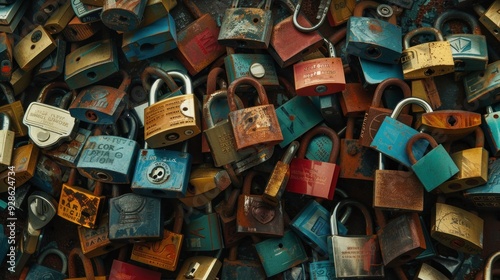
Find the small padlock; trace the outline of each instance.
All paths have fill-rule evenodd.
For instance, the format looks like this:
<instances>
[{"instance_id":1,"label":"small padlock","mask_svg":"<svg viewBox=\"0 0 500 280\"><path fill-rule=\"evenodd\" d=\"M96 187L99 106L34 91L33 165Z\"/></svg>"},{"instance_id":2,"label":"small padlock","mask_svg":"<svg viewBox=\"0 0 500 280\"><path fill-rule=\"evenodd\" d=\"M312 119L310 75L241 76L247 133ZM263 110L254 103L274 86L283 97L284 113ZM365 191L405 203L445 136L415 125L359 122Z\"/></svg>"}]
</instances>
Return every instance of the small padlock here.
<instances>
[{"instance_id":1,"label":"small padlock","mask_svg":"<svg viewBox=\"0 0 500 280\"><path fill-rule=\"evenodd\" d=\"M500 185L498 180L500 172L500 161L495 158L490 158L488 164L488 181L484 185L469 189L463 192L464 197L473 203L476 208L482 210L495 210L500 208Z\"/></svg>"},{"instance_id":2,"label":"small padlock","mask_svg":"<svg viewBox=\"0 0 500 280\"><path fill-rule=\"evenodd\" d=\"M56 34L61 32L75 15L70 2L66 1L61 4L55 11L45 22L43 25L46 30L51 34Z\"/></svg>"},{"instance_id":3,"label":"small padlock","mask_svg":"<svg viewBox=\"0 0 500 280\"><path fill-rule=\"evenodd\" d=\"M176 271L181 252L184 238L184 235L181 233L184 220L184 211L181 205L177 204L175 208L175 222L172 231L165 229L163 235L163 239L159 240L160 241L135 243L131 255L129 259L152 266L171 271Z\"/></svg>"},{"instance_id":4,"label":"small padlock","mask_svg":"<svg viewBox=\"0 0 500 280\"><path fill-rule=\"evenodd\" d=\"M67 42L77 42L85 40L91 37L97 33L101 29L102 25L98 22L91 22L84 23L80 20L78 16L74 16L62 31L61 33ZM73 0L72 2L78 2L81 0Z\"/></svg>"},{"instance_id":5,"label":"small padlock","mask_svg":"<svg viewBox=\"0 0 500 280\"><path fill-rule=\"evenodd\" d=\"M12 179L9 180L8 178L15 178L15 184L19 187L25 183L34 176L38 159L39 153L39 148L35 145L31 143L25 145L17 147L14 149L10 166L13 166L12 170L8 169L0 173L0 192L6 192L11 184L13 183ZM12 172L15 171L14 177L10 172Z\"/></svg>"},{"instance_id":6,"label":"small padlock","mask_svg":"<svg viewBox=\"0 0 500 280\"><path fill-rule=\"evenodd\" d=\"M474 6L474 10L480 15L479 20L484 26L496 39L500 41L499 28L500 28L498 23L499 19L497 12L500 8L500 1L493 1L490 5L486 11L482 6L480 6L477 2Z\"/></svg>"},{"instance_id":7,"label":"small padlock","mask_svg":"<svg viewBox=\"0 0 500 280\"><path fill-rule=\"evenodd\" d=\"M205 256L200 255L198 256L191 257L185 260L181 268L180 269L176 279L178 280L191 279L202 279L213 280L217 279L217 275L222 267L222 262L219 260L222 250L219 250L215 257Z\"/></svg>"},{"instance_id":8,"label":"small padlock","mask_svg":"<svg viewBox=\"0 0 500 280\"><path fill-rule=\"evenodd\" d=\"M212 202L210 201L205 205L206 213L200 212L194 212L189 217L189 221L184 228L185 239L184 250L189 251L212 251L220 249L223 247L222 233L221 233L219 221L217 214L212 212Z\"/></svg>"},{"instance_id":9,"label":"small padlock","mask_svg":"<svg viewBox=\"0 0 500 280\"><path fill-rule=\"evenodd\" d=\"M214 167L210 165L203 164L192 168L190 175L188 189L184 198L177 198L185 205L191 207L200 207L205 205L208 203L231 185L231 180L227 171L223 169Z\"/></svg>"},{"instance_id":10,"label":"small padlock","mask_svg":"<svg viewBox=\"0 0 500 280\"><path fill-rule=\"evenodd\" d=\"M238 255L239 243L229 248L229 254L227 258L225 258L222 265L221 280L226 280L238 278L245 279L265 279L266 276L261 263L259 261L242 259L238 259Z\"/></svg>"},{"instance_id":11,"label":"small padlock","mask_svg":"<svg viewBox=\"0 0 500 280\"><path fill-rule=\"evenodd\" d=\"M261 49L266 49L268 48L273 26L271 8L272 0L266 0L264 7L264 9L258 8L238 8L239 0L233 0L230 8L226 9L222 22L218 38L218 41L220 45L236 48Z\"/></svg>"},{"instance_id":12,"label":"small padlock","mask_svg":"<svg viewBox=\"0 0 500 280\"><path fill-rule=\"evenodd\" d=\"M335 56L335 48L329 40L323 39L325 44L328 45L329 57L325 58L320 58L299 62L293 65L295 88L297 95L306 96L320 96L337 93L345 90L346 83L345 80L344 70L341 58Z\"/></svg>"},{"instance_id":13,"label":"small padlock","mask_svg":"<svg viewBox=\"0 0 500 280\"><path fill-rule=\"evenodd\" d=\"M365 114L362 128L360 136L360 144L366 147L369 147L381 125L385 117L390 115L393 111L390 109L382 108L382 96L386 89L392 86L396 86L402 90L404 98L411 97L411 90L407 84L403 80L395 78L389 78L380 83L375 90L371 106ZM408 126L412 126L413 118L409 113L409 107L405 107L398 116L398 120Z\"/></svg>"},{"instance_id":14,"label":"small padlock","mask_svg":"<svg viewBox=\"0 0 500 280\"><path fill-rule=\"evenodd\" d=\"M104 266L101 259L96 258L90 259L89 257L84 255L81 249L74 247L70 252L68 258L68 276L67 280L82 280L86 279L105 280L107 279ZM77 271L76 260L79 259L82 261L85 273L85 277L77 277ZM95 266L95 272L93 266L92 261L94 262Z\"/></svg>"},{"instance_id":15,"label":"small padlock","mask_svg":"<svg viewBox=\"0 0 500 280\"><path fill-rule=\"evenodd\" d=\"M55 248L50 248L43 251L39 256L37 260L37 263L31 266L28 273L24 279L28 280L47 279L61 280L66 279L66 275L68 262L66 255L60 250ZM42 264L47 255L53 254L58 256L62 262L62 267L60 271L55 270L45 266L42 266Z\"/></svg>"},{"instance_id":16,"label":"small padlock","mask_svg":"<svg viewBox=\"0 0 500 280\"><path fill-rule=\"evenodd\" d=\"M115 242L111 242L108 238L109 230L109 214L106 212L101 215L98 225L95 229L90 229L82 226L78 226L78 234L80 242L81 252L88 258L94 258L115 250L121 247L126 245L126 243Z\"/></svg>"},{"instance_id":17,"label":"small padlock","mask_svg":"<svg viewBox=\"0 0 500 280\"><path fill-rule=\"evenodd\" d=\"M230 111L228 118L233 129L235 140L235 146L237 150L246 148L260 144L271 145L275 145L284 140L273 105L269 105L265 89L257 80L249 77L243 77L234 81L229 85L227 97L231 113ZM250 84L257 90L261 105L238 110L236 104L235 99L236 89L241 84Z\"/></svg>"},{"instance_id":18,"label":"small padlock","mask_svg":"<svg viewBox=\"0 0 500 280\"><path fill-rule=\"evenodd\" d=\"M2 143L0 150L0 166L7 166L11 164L12 157L14 144L15 133L9 129L11 129L10 116L5 113L0 113L0 117L2 121L2 125L0 131L0 143Z\"/></svg>"},{"instance_id":19,"label":"small padlock","mask_svg":"<svg viewBox=\"0 0 500 280\"><path fill-rule=\"evenodd\" d=\"M481 114L478 113L460 110L439 110L431 113L423 114L421 116L417 121L416 127L419 127L420 131L430 134L436 137L438 142L441 143L448 141L452 141L460 139L473 132L481 125Z\"/></svg>"},{"instance_id":20,"label":"small padlock","mask_svg":"<svg viewBox=\"0 0 500 280\"><path fill-rule=\"evenodd\" d=\"M124 2L120 1L112 0L105 0L102 7L102 11L100 17L105 26L113 30L126 32L136 30L142 20L147 1L143 0L133 0Z\"/></svg>"},{"instance_id":21,"label":"small padlock","mask_svg":"<svg viewBox=\"0 0 500 280\"><path fill-rule=\"evenodd\" d=\"M55 41L57 48L49 54L42 62L35 67L33 71L34 73L33 81L38 84L45 84L50 82L54 80L63 74L64 68L64 63L66 55L66 42L61 39L56 39Z\"/></svg>"},{"instance_id":22,"label":"small padlock","mask_svg":"<svg viewBox=\"0 0 500 280\"><path fill-rule=\"evenodd\" d=\"M130 76L123 70L118 71L123 79L118 89L109 86L99 85L93 85L82 89L70 105L68 110L73 117L81 121L100 125L116 123L118 118L126 107L127 99L127 90L131 82Z\"/></svg>"},{"instance_id":23,"label":"small padlock","mask_svg":"<svg viewBox=\"0 0 500 280\"><path fill-rule=\"evenodd\" d=\"M412 164L411 168L415 173L415 174L428 192L433 190L460 171L442 145L438 145L432 136L424 133L417 133L409 139L406 145L406 151L409 159ZM428 141L432 148L433 149L417 161L412 150L413 144L420 139L424 139Z\"/></svg>"},{"instance_id":24,"label":"small padlock","mask_svg":"<svg viewBox=\"0 0 500 280\"><path fill-rule=\"evenodd\" d=\"M319 197L332 200L340 171L340 166L336 164L339 152L340 145L340 141L336 132L330 128L323 126L317 126L304 135L301 145L297 153L297 157L290 162L290 177L286 189L287 191L291 192ZM329 137L333 143L328 162L322 162L305 159L306 150L313 137L320 134L323 134Z\"/></svg>"},{"instance_id":25,"label":"small padlock","mask_svg":"<svg viewBox=\"0 0 500 280\"><path fill-rule=\"evenodd\" d=\"M175 23L171 14L169 13L164 17L156 21L149 25L133 31L124 33L121 48L128 61L133 62L147 59L164 53L177 48L177 44L178 38L176 32Z\"/></svg>"},{"instance_id":26,"label":"small padlock","mask_svg":"<svg viewBox=\"0 0 500 280\"><path fill-rule=\"evenodd\" d=\"M37 65L56 48L55 42L50 34L45 30L43 26L39 26L24 37L15 45L13 51L13 55L17 63L22 70L27 71L33 69Z\"/></svg>"},{"instance_id":27,"label":"small padlock","mask_svg":"<svg viewBox=\"0 0 500 280\"><path fill-rule=\"evenodd\" d=\"M364 1L355 5L352 18L351 16L347 22L346 45L346 52L351 55L354 55L363 59L375 61L390 64L397 64L402 54L402 44L401 40L393 40L390 38L402 38L402 28L396 25L396 14L389 5L384 4L380 4L374 1ZM376 18L364 17L363 12L369 8L374 9L383 17L389 19L386 21Z\"/></svg>"},{"instance_id":28,"label":"small padlock","mask_svg":"<svg viewBox=\"0 0 500 280\"><path fill-rule=\"evenodd\" d=\"M464 85L466 98L468 103L475 108L480 108L488 106L495 102L499 101L500 85L498 81L500 76L498 69L500 61L496 61L489 64L484 71L477 71L470 73L463 78Z\"/></svg>"},{"instance_id":29,"label":"small padlock","mask_svg":"<svg viewBox=\"0 0 500 280\"><path fill-rule=\"evenodd\" d=\"M454 71L454 63L450 44L448 41L444 41L442 34L437 29L430 27L421 27L408 32L404 37L404 49L402 53L401 60L404 78L409 80L427 78L447 74ZM418 34L423 34L426 33L434 34L436 42L423 43L410 47L410 40Z\"/></svg>"},{"instance_id":30,"label":"small padlock","mask_svg":"<svg viewBox=\"0 0 500 280\"><path fill-rule=\"evenodd\" d=\"M348 278L359 277L384 277L384 268L379 245L378 236L373 233L373 225L369 210L362 203L349 199L344 199L336 205L332 215L333 219L331 226L332 235L329 242L332 247L334 265L337 278L344 277ZM340 236L337 224L338 211L346 205L351 205L361 210L365 220L366 226L366 235L350 236Z\"/></svg>"},{"instance_id":31,"label":"small padlock","mask_svg":"<svg viewBox=\"0 0 500 280\"><path fill-rule=\"evenodd\" d=\"M87 44L73 51L66 56L64 79L65 81L71 89L81 88L97 82L111 75L119 70L118 63L118 54L114 42L110 39L104 39Z\"/></svg>"},{"instance_id":32,"label":"small padlock","mask_svg":"<svg viewBox=\"0 0 500 280\"><path fill-rule=\"evenodd\" d=\"M174 71L168 72L173 78L181 79L184 83L185 89L185 94L180 96L171 97L156 103L156 94L150 94L150 106L144 109L145 124L144 129L145 140L149 147L156 148L167 146L181 142L191 138L201 133L198 100L193 93L191 81L187 75ZM157 87L161 85L160 81ZM156 87L153 92L156 92Z\"/></svg>"},{"instance_id":33,"label":"small padlock","mask_svg":"<svg viewBox=\"0 0 500 280\"><path fill-rule=\"evenodd\" d=\"M327 17L329 24L333 27L338 26L348 21L348 20L353 14L356 4L356 0L345 0L340 2L334 1L331 2Z\"/></svg>"}]
</instances>

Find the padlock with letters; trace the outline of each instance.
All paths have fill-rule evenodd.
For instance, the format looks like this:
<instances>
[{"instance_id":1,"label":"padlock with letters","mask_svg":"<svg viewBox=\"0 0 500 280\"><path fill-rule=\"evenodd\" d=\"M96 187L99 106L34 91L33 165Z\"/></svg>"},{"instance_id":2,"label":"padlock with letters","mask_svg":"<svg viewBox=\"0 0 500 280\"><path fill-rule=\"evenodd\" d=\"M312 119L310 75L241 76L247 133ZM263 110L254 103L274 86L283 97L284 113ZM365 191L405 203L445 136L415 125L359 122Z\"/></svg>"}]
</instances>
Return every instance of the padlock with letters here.
<instances>
[{"instance_id":1,"label":"padlock with letters","mask_svg":"<svg viewBox=\"0 0 500 280\"><path fill-rule=\"evenodd\" d=\"M98 280L106 280L107 278L104 266L102 259L98 258L91 258L84 255L81 249L74 247L70 252L68 258L68 276L67 280L84 280L88 278ZM77 277L77 267L76 262L79 258L83 264L83 266L85 273L85 277ZM95 271L94 271L93 267L95 267Z\"/></svg>"},{"instance_id":2,"label":"padlock with letters","mask_svg":"<svg viewBox=\"0 0 500 280\"><path fill-rule=\"evenodd\" d=\"M74 139L70 141L64 142L60 145L53 149L48 150L43 148L42 153L48 156L52 159L58 164L66 167L75 168L82 152L84 146L91 134L90 130L84 128L78 127Z\"/></svg>"},{"instance_id":3,"label":"padlock with letters","mask_svg":"<svg viewBox=\"0 0 500 280\"><path fill-rule=\"evenodd\" d=\"M125 1L109 0L105 0L102 7L102 11L100 17L105 26L112 30L126 32L136 30L140 24L141 20L142 20L147 1L143 0L133 0Z\"/></svg>"},{"instance_id":4,"label":"padlock with letters","mask_svg":"<svg viewBox=\"0 0 500 280\"><path fill-rule=\"evenodd\" d=\"M93 229L87 228L82 226L78 226L78 235L79 237L81 250L84 255L89 258L94 258L115 250L121 247L126 245L126 243L120 242L112 242L108 239L109 229L109 214L106 212L101 215L97 227Z\"/></svg>"},{"instance_id":5,"label":"padlock with letters","mask_svg":"<svg viewBox=\"0 0 500 280\"><path fill-rule=\"evenodd\" d=\"M45 84L50 82L54 80L63 74L64 70L64 63L66 55L66 41L60 39L56 39L55 41L57 48L49 54L41 63L34 68L33 72L34 74L33 81L38 84Z\"/></svg>"},{"instance_id":6,"label":"padlock with letters","mask_svg":"<svg viewBox=\"0 0 500 280\"><path fill-rule=\"evenodd\" d=\"M210 200L205 206L205 211L193 211L189 217L189 223L187 223L183 230L185 237L184 250L189 252L194 251L214 251L223 248L222 234L220 228L220 222L217 213L213 213L212 204Z\"/></svg>"},{"instance_id":7,"label":"padlock with letters","mask_svg":"<svg viewBox=\"0 0 500 280\"><path fill-rule=\"evenodd\" d=\"M268 48L273 26L271 8L272 0L266 0L263 9L259 8L244 8L238 7L239 0L233 0L230 8L226 9L222 22L218 38L218 41L220 45L236 48L261 49L266 49Z\"/></svg>"},{"instance_id":8,"label":"padlock with letters","mask_svg":"<svg viewBox=\"0 0 500 280\"><path fill-rule=\"evenodd\" d=\"M67 267L68 261L66 256L61 250L54 248L50 248L45 250L38 256L37 263L32 265L29 269L28 273L26 274L24 279L29 280L44 279L48 279L61 280L66 279ZM53 254L58 256L61 260L62 264L62 267L60 271L55 270L46 266L41 265L45 259L49 254Z\"/></svg>"},{"instance_id":9,"label":"padlock with letters","mask_svg":"<svg viewBox=\"0 0 500 280\"><path fill-rule=\"evenodd\" d=\"M20 40L14 47L13 51L13 55L17 63L22 70L27 71L32 69L41 62L56 48L55 42L50 34L45 30L43 26L38 26L32 31Z\"/></svg>"}]
</instances>

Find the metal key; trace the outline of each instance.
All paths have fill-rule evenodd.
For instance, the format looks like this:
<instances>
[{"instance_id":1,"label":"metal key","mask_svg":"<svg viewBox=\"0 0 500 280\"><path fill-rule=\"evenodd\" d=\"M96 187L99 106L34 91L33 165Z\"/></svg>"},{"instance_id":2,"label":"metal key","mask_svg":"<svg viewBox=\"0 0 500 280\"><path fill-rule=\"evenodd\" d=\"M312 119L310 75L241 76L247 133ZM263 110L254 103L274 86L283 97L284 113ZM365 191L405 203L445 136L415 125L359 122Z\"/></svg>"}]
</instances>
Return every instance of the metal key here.
<instances>
[{"instance_id":1,"label":"metal key","mask_svg":"<svg viewBox=\"0 0 500 280\"><path fill-rule=\"evenodd\" d=\"M28 222L32 227L32 228L37 230L42 228L50 222L52 218L56 215L58 204L55 199L48 194L44 192L39 191L35 191L28 198L29 211L28 218Z\"/></svg>"}]
</instances>

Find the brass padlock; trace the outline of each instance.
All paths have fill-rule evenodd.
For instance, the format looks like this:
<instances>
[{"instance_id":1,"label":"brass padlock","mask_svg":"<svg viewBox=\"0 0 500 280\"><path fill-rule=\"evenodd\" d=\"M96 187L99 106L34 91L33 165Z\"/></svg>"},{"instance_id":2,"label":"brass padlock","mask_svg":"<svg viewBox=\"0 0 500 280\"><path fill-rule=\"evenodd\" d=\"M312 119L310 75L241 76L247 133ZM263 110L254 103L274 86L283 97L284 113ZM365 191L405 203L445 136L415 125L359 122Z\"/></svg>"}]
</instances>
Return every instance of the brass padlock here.
<instances>
[{"instance_id":1,"label":"brass padlock","mask_svg":"<svg viewBox=\"0 0 500 280\"><path fill-rule=\"evenodd\" d=\"M10 120L9 116L5 113L0 113L1 126L0 131L0 141L1 145L0 150L0 169L3 169L2 166L9 166L11 163L14 144L14 140L15 134L14 132L10 130Z\"/></svg>"},{"instance_id":2,"label":"brass padlock","mask_svg":"<svg viewBox=\"0 0 500 280\"><path fill-rule=\"evenodd\" d=\"M26 88L31 84L32 80L32 76L33 70L25 71L24 71L20 68L18 68L13 71L11 78L9 82L16 96L20 94L25 91Z\"/></svg>"},{"instance_id":3,"label":"brass padlock","mask_svg":"<svg viewBox=\"0 0 500 280\"><path fill-rule=\"evenodd\" d=\"M415 127L417 127L422 131L432 135L438 143L460 139L473 132L481 125L482 121L481 114L478 113L460 110L440 110L420 115L422 116L417 119Z\"/></svg>"},{"instance_id":4,"label":"brass padlock","mask_svg":"<svg viewBox=\"0 0 500 280\"><path fill-rule=\"evenodd\" d=\"M59 39L55 40L57 48L38 65L33 69L34 76L33 81L37 84L46 84L54 80L63 74L64 70L64 63L66 55L66 41Z\"/></svg>"},{"instance_id":5,"label":"brass padlock","mask_svg":"<svg viewBox=\"0 0 500 280\"><path fill-rule=\"evenodd\" d=\"M12 159L10 165L14 167L13 170L8 169L0 173L0 192L6 192L13 182L12 178L14 178L15 186L20 187L34 176L38 159L39 153L39 148L35 145L30 143L22 146L16 147L13 152ZM13 177L12 172L16 171Z\"/></svg>"},{"instance_id":6,"label":"brass padlock","mask_svg":"<svg viewBox=\"0 0 500 280\"><path fill-rule=\"evenodd\" d=\"M51 34L56 34L62 31L73 17L75 16L74 12L71 6L71 1L65 1L49 18L44 24L44 28Z\"/></svg>"},{"instance_id":7,"label":"brass padlock","mask_svg":"<svg viewBox=\"0 0 500 280\"><path fill-rule=\"evenodd\" d=\"M130 0L126 1L114 0L105 0L102 7L102 11L100 17L105 26L112 30L125 32L130 31L136 30L141 22L146 5L147 1L143 0Z\"/></svg>"},{"instance_id":8,"label":"brass padlock","mask_svg":"<svg viewBox=\"0 0 500 280\"><path fill-rule=\"evenodd\" d=\"M495 0L491 4L486 11L483 7L476 3L474 6L474 10L480 15L479 20L490 33L500 42L499 25L499 19L498 11L500 8L500 1Z\"/></svg>"},{"instance_id":9,"label":"brass padlock","mask_svg":"<svg viewBox=\"0 0 500 280\"><path fill-rule=\"evenodd\" d=\"M82 41L89 38L95 34L100 30L102 26L99 22L89 23L84 23L75 15L62 31L61 34L63 35L67 42L75 42Z\"/></svg>"},{"instance_id":10,"label":"brass padlock","mask_svg":"<svg viewBox=\"0 0 500 280\"><path fill-rule=\"evenodd\" d=\"M430 27L421 27L408 32L404 37L404 49L402 53L401 61L404 78L410 80L415 79L419 79L442 75L449 73L454 72L455 66L451 50L451 46L449 42L444 40L443 36L437 29ZM415 36L424 33L434 34L436 42L423 43L410 47L410 40Z\"/></svg>"},{"instance_id":11,"label":"brass padlock","mask_svg":"<svg viewBox=\"0 0 500 280\"><path fill-rule=\"evenodd\" d=\"M22 70L27 71L32 69L38 64L56 48L55 42L50 34L45 30L43 26L39 26L24 37L15 45L13 52L14 57L17 63Z\"/></svg>"}]
</instances>

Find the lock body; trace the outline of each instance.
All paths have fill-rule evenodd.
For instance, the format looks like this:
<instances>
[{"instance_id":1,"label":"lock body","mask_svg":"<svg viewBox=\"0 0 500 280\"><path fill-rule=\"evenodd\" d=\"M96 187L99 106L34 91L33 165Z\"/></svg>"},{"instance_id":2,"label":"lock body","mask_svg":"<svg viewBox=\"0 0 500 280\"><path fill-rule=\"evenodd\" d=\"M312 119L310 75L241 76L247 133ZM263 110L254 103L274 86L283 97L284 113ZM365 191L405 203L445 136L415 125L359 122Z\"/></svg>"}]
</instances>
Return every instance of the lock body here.
<instances>
[{"instance_id":1,"label":"lock body","mask_svg":"<svg viewBox=\"0 0 500 280\"><path fill-rule=\"evenodd\" d=\"M395 170L375 170L375 175L373 201L373 207L390 210L416 211L417 212L423 211L424 207L424 187L415 174L411 171Z\"/></svg>"},{"instance_id":2,"label":"lock body","mask_svg":"<svg viewBox=\"0 0 500 280\"><path fill-rule=\"evenodd\" d=\"M340 92L345 89L345 79L343 66L341 58L331 57L326 58L320 58L299 62L293 65L295 88L298 95L307 96L325 95Z\"/></svg>"},{"instance_id":3,"label":"lock body","mask_svg":"<svg viewBox=\"0 0 500 280\"><path fill-rule=\"evenodd\" d=\"M354 0L346 0L340 2L332 1L329 8L327 17L329 24L333 27L341 25L343 23L347 22L349 18L353 15L353 11L356 5L356 1Z\"/></svg>"},{"instance_id":4,"label":"lock body","mask_svg":"<svg viewBox=\"0 0 500 280\"><path fill-rule=\"evenodd\" d=\"M443 41L436 42L433 42L421 44L403 50L401 60L404 77L406 79L418 79L431 77L450 73L454 71L454 62L451 53L451 47L449 42Z\"/></svg>"},{"instance_id":5,"label":"lock body","mask_svg":"<svg viewBox=\"0 0 500 280\"><path fill-rule=\"evenodd\" d=\"M466 98L468 103L472 104L478 107L484 107L490 105L495 102L497 96L500 91L500 82L499 84L500 75L498 69L500 62L496 61L489 64L484 71L479 71L473 72L467 75L463 79L464 85Z\"/></svg>"},{"instance_id":6,"label":"lock body","mask_svg":"<svg viewBox=\"0 0 500 280\"><path fill-rule=\"evenodd\" d=\"M459 172L450 179L439 186L438 190L444 193L447 193L460 191L486 184L488 180L488 151L481 147L468 149L451 154L452 159L459 169Z\"/></svg>"},{"instance_id":7,"label":"lock body","mask_svg":"<svg viewBox=\"0 0 500 280\"><path fill-rule=\"evenodd\" d=\"M0 150L0 166L7 166L11 164L12 156L13 152L14 140L15 133L12 131L7 129L7 128L3 128L5 129L0 130L0 143L2 143L2 146Z\"/></svg>"},{"instance_id":8,"label":"lock body","mask_svg":"<svg viewBox=\"0 0 500 280\"><path fill-rule=\"evenodd\" d=\"M76 15L66 26L61 33L67 42L79 42L89 38L96 34L100 30L102 26L99 22L83 23ZM80 0L76 0L72 2L76 2Z\"/></svg>"},{"instance_id":9,"label":"lock body","mask_svg":"<svg viewBox=\"0 0 500 280\"><path fill-rule=\"evenodd\" d=\"M57 48L49 54L40 64L35 67L33 71L34 73L33 82L40 84L47 83L55 79L63 74L64 70L64 63L66 55L66 42L60 39L56 39L55 41Z\"/></svg>"},{"instance_id":10,"label":"lock body","mask_svg":"<svg viewBox=\"0 0 500 280\"><path fill-rule=\"evenodd\" d=\"M275 207L266 204L260 195L249 195L243 194L238 197L237 219L236 217L237 232L242 233L249 233L275 237L279 236L283 236L284 224L283 216L284 214L281 200Z\"/></svg>"},{"instance_id":11,"label":"lock body","mask_svg":"<svg viewBox=\"0 0 500 280\"><path fill-rule=\"evenodd\" d=\"M57 210L57 215L64 219L87 228L93 228L97 227L98 219L98 215L103 208L105 196L101 196L95 195L88 190L79 187L63 184Z\"/></svg>"},{"instance_id":12,"label":"lock body","mask_svg":"<svg viewBox=\"0 0 500 280\"><path fill-rule=\"evenodd\" d=\"M220 224L219 219L216 213L199 213L190 215L190 223L185 226L183 230L185 237L184 249L187 251L214 251L223 248L222 232L220 230Z\"/></svg>"},{"instance_id":13,"label":"lock body","mask_svg":"<svg viewBox=\"0 0 500 280\"><path fill-rule=\"evenodd\" d=\"M30 180L37 188L55 197L59 197L62 185L62 178L63 174L61 167L54 161L45 155L41 155L38 160L36 170L34 176Z\"/></svg>"},{"instance_id":14,"label":"lock body","mask_svg":"<svg viewBox=\"0 0 500 280\"><path fill-rule=\"evenodd\" d=\"M83 253L86 257L91 258L97 257L105 254L109 252L117 249L127 244L125 243L115 242L111 242L108 237L109 231L109 217L108 213L103 213L100 218L97 227L94 229L92 229L81 226L78 227L78 234L80 242L80 246Z\"/></svg>"},{"instance_id":15,"label":"lock body","mask_svg":"<svg viewBox=\"0 0 500 280\"><path fill-rule=\"evenodd\" d=\"M161 272L155 271L138 266L125 262L120 261L115 259L112 264L109 279L113 279L130 278L138 277L141 279L161 280Z\"/></svg>"},{"instance_id":16,"label":"lock body","mask_svg":"<svg viewBox=\"0 0 500 280\"><path fill-rule=\"evenodd\" d=\"M464 192L464 197L473 203L475 207L481 210L485 210L489 211L496 210L500 207L500 185L498 182L498 177L500 173L500 162L494 158L490 158L488 165L488 181L483 185L476 187L468 189Z\"/></svg>"},{"instance_id":17,"label":"lock body","mask_svg":"<svg viewBox=\"0 0 500 280\"><path fill-rule=\"evenodd\" d=\"M53 149L49 150L42 150L43 154L47 155L60 165L68 167L75 168L82 152L84 146L89 137L90 137L91 131L85 129L79 128L74 139L68 142L64 142L59 146Z\"/></svg>"},{"instance_id":18,"label":"lock body","mask_svg":"<svg viewBox=\"0 0 500 280\"><path fill-rule=\"evenodd\" d=\"M148 0L144 12L143 17L140 23L139 28L147 26L158 20L167 16L170 10L174 8L177 4L177 0Z\"/></svg>"},{"instance_id":19,"label":"lock body","mask_svg":"<svg viewBox=\"0 0 500 280\"><path fill-rule=\"evenodd\" d=\"M479 21L483 24L486 29L491 32L491 33L496 39L500 41L500 34L498 34L498 30L499 26L498 23L500 20L500 18L497 12L500 8L500 4L497 0L491 3L491 4L484 14L483 14L479 17Z\"/></svg>"},{"instance_id":20,"label":"lock body","mask_svg":"<svg viewBox=\"0 0 500 280\"><path fill-rule=\"evenodd\" d=\"M486 69L488 62L488 57L486 39L485 35L465 34L453 34L445 37L446 40L450 43L452 50L452 55L455 62L455 71L458 72L480 71Z\"/></svg>"},{"instance_id":21,"label":"lock body","mask_svg":"<svg viewBox=\"0 0 500 280\"><path fill-rule=\"evenodd\" d=\"M52 37L42 26L38 26L32 31L20 40L15 46L13 50L13 54L16 61L19 66L22 70L27 71L33 69L37 65L56 48L55 42Z\"/></svg>"},{"instance_id":22,"label":"lock body","mask_svg":"<svg viewBox=\"0 0 500 280\"><path fill-rule=\"evenodd\" d=\"M275 88L279 87L279 82L273 58L267 54L230 54L224 58L224 64L226 68L228 83L230 83L242 77L252 77L257 78L260 83L267 88ZM262 76L254 70L256 65L262 66L265 74ZM249 87L242 84L242 88Z\"/></svg>"},{"instance_id":23,"label":"lock body","mask_svg":"<svg viewBox=\"0 0 500 280\"><path fill-rule=\"evenodd\" d=\"M69 22L75 15L73 10L69 1L68 1L60 5L54 13L47 20L44 25L44 28L51 34L56 34L61 32Z\"/></svg>"},{"instance_id":24,"label":"lock body","mask_svg":"<svg viewBox=\"0 0 500 280\"><path fill-rule=\"evenodd\" d=\"M14 175L16 186L20 186L27 182L34 176L37 164L39 153L39 149L36 145L32 144L26 144L28 145L21 146L15 149L13 152L11 163L10 165L15 167L16 174ZM9 171L8 169L0 173L0 192L6 192L10 185L8 180L9 175Z\"/></svg>"},{"instance_id":25,"label":"lock body","mask_svg":"<svg viewBox=\"0 0 500 280\"><path fill-rule=\"evenodd\" d=\"M178 261L184 238L182 234L172 232L168 230L164 230L163 237L161 240L157 241L138 243L135 244L130 259L136 261L152 266L171 271L175 271L177 268Z\"/></svg>"},{"instance_id":26,"label":"lock body","mask_svg":"<svg viewBox=\"0 0 500 280\"><path fill-rule=\"evenodd\" d=\"M103 23L109 28L113 30L126 32L131 31L137 29L143 17L143 16L147 1L141 0L122 1L118 0L105 0L102 8L102 12L100 16Z\"/></svg>"},{"instance_id":27,"label":"lock body","mask_svg":"<svg viewBox=\"0 0 500 280\"><path fill-rule=\"evenodd\" d=\"M11 127L15 134L15 138L20 137L28 135L28 130L27 126L23 122L23 116L26 114L23 108L23 104L19 100L9 104L7 104L0 107L0 113L5 113L8 115L11 122Z\"/></svg>"},{"instance_id":28,"label":"lock body","mask_svg":"<svg viewBox=\"0 0 500 280\"><path fill-rule=\"evenodd\" d=\"M68 110L73 117L81 121L96 124L115 124L125 107L128 99L125 91L107 86L95 85L82 89L80 92L71 104Z\"/></svg>"}]
</instances>

